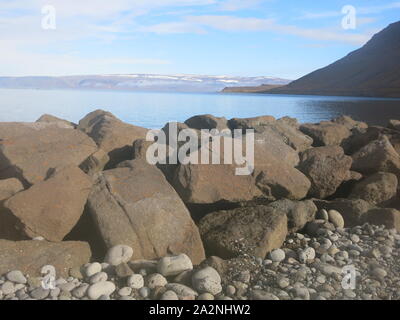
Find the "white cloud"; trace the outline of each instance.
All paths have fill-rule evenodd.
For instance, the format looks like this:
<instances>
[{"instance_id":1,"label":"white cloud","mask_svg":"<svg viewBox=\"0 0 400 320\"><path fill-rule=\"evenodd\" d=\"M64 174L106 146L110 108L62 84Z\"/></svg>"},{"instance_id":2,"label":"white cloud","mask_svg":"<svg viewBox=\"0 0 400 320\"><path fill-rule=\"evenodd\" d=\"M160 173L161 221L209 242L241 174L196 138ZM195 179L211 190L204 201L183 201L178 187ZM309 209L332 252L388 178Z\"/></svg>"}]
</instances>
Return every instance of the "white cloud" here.
<instances>
[{"instance_id":1,"label":"white cloud","mask_svg":"<svg viewBox=\"0 0 400 320\"><path fill-rule=\"evenodd\" d=\"M253 8L266 1L267 0L226 0L221 3L219 9L223 11L236 11L244 9Z\"/></svg>"},{"instance_id":2,"label":"white cloud","mask_svg":"<svg viewBox=\"0 0 400 320\"><path fill-rule=\"evenodd\" d=\"M188 16L182 22L161 24L145 27L142 31L161 33L191 33L195 29L198 33L206 32L207 28L230 32L272 32L280 34L292 35L314 40L344 42L358 45L363 44L370 39L372 34L352 33L345 32L344 30L314 29L301 28L296 26L280 24L273 19L245 18L230 16L204 15L206 16Z\"/></svg>"},{"instance_id":3,"label":"white cloud","mask_svg":"<svg viewBox=\"0 0 400 320\"><path fill-rule=\"evenodd\" d=\"M400 2L392 2L387 4L375 6L355 6L357 14L366 15L377 14L381 13L385 11L396 9L400 9ZM342 12L340 7L337 11L314 12L306 12L297 19L304 20L321 19L335 17L343 16Z\"/></svg>"}]
</instances>

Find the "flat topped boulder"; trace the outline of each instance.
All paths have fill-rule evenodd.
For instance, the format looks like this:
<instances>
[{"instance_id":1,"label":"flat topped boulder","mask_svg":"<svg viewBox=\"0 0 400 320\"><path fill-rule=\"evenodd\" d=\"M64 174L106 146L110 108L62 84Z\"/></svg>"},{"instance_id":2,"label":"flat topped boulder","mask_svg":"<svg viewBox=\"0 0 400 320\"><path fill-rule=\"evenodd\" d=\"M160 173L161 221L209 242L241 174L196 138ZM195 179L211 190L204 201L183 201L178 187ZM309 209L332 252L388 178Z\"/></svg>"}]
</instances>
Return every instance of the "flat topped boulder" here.
<instances>
[{"instance_id":1,"label":"flat topped boulder","mask_svg":"<svg viewBox=\"0 0 400 320\"><path fill-rule=\"evenodd\" d=\"M185 121L185 123L189 128L201 130L202 129L209 129L207 130L215 129L222 131L220 130L228 129L228 121L226 118L222 117L216 117L212 115L206 114L208 115L199 115L192 117Z\"/></svg>"},{"instance_id":2,"label":"flat topped boulder","mask_svg":"<svg viewBox=\"0 0 400 320\"><path fill-rule=\"evenodd\" d=\"M369 143L354 154L352 156L353 159L352 170L365 174L369 174L379 172L387 172L395 174L399 177L400 175L400 155L398 154L389 140L386 136L382 136L382 137Z\"/></svg>"},{"instance_id":3,"label":"flat topped boulder","mask_svg":"<svg viewBox=\"0 0 400 320\"><path fill-rule=\"evenodd\" d=\"M350 179L350 170L352 163L352 158L345 155L343 149L338 146L328 146L326 147L320 147L309 149L301 154L301 160L298 169L306 175L311 180L311 187L309 193L310 196L322 199L334 194L343 181Z\"/></svg>"},{"instance_id":4,"label":"flat topped boulder","mask_svg":"<svg viewBox=\"0 0 400 320\"><path fill-rule=\"evenodd\" d=\"M348 138L351 134L351 132L345 125L328 121L324 121L316 124L304 124L300 126L300 130L305 134L313 138L314 142L314 147L340 145L344 139Z\"/></svg>"},{"instance_id":5,"label":"flat topped boulder","mask_svg":"<svg viewBox=\"0 0 400 320\"><path fill-rule=\"evenodd\" d=\"M265 258L268 252L281 247L287 235L287 218L285 213L275 208L264 206L256 206L254 207L247 207L226 211L221 211L209 214L202 219L199 224L199 229L208 255L214 255L224 259L228 259L245 254Z\"/></svg>"},{"instance_id":6,"label":"flat topped boulder","mask_svg":"<svg viewBox=\"0 0 400 320\"><path fill-rule=\"evenodd\" d=\"M128 124L123 122L110 113L102 110L97 110L88 114L79 122L78 129L86 133L96 142L99 147L107 153L110 158L110 161L107 166L110 169L120 162L132 159L133 148L132 146L135 140L144 139L148 130L144 128Z\"/></svg>"},{"instance_id":7,"label":"flat topped boulder","mask_svg":"<svg viewBox=\"0 0 400 320\"><path fill-rule=\"evenodd\" d=\"M50 241L61 241L72 229L76 224L82 215L87 198L91 189L92 183L88 176L81 171L78 167L67 167L56 172L46 180L39 182L28 189L17 194L9 199L4 203L4 207L9 210L8 214L12 216L16 222L15 228L21 232L21 235L32 238L40 236Z\"/></svg>"},{"instance_id":8,"label":"flat topped boulder","mask_svg":"<svg viewBox=\"0 0 400 320\"><path fill-rule=\"evenodd\" d=\"M0 122L0 141L12 139L20 136L33 134L38 131L49 128L61 128L66 129L66 125L64 123L54 122L45 122L39 121L41 122Z\"/></svg>"},{"instance_id":9,"label":"flat topped boulder","mask_svg":"<svg viewBox=\"0 0 400 320\"><path fill-rule=\"evenodd\" d=\"M234 118L229 121L229 125L232 130L239 129L245 130L252 129L261 136L262 136L267 140L273 138L289 146L297 151L303 151L311 147L313 143L312 138L301 132L298 128L296 119L284 118L276 120L271 116L260 116L262 117L248 118Z\"/></svg>"},{"instance_id":10,"label":"flat topped boulder","mask_svg":"<svg viewBox=\"0 0 400 320\"><path fill-rule=\"evenodd\" d=\"M75 267L80 267L90 261L91 253L88 243L84 242L78 242L70 241L55 243L44 241L16 241L0 240L0 275L15 270L19 270L24 274L33 277L43 276L41 273L42 267L49 265L55 266L57 278L62 277L69 277L68 270Z\"/></svg>"},{"instance_id":11,"label":"flat topped boulder","mask_svg":"<svg viewBox=\"0 0 400 320\"><path fill-rule=\"evenodd\" d=\"M4 139L0 142L0 178L18 177L26 186L32 185L45 179L54 169L72 165L78 166L92 154L96 152L98 148L94 141L84 133L78 130L51 127L43 129L30 131L28 134L21 135L14 138Z\"/></svg>"},{"instance_id":12,"label":"flat topped boulder","mask_svg":"<svg viewBox=\"0 0 400 320\"><path fill-rule=\"evenodd\" d=\"M133 260L160 258L170 254L186 253L195 264L200 262L205 258L204 251L198 230L185 206L175 191L169 184L161 172L154 166L149 165L143 160L139 159L122 163L118 168L100 173L88 200L88 208L107 247L111 248L116 245L125 244L133 248Z\"/></svg>"},{"instance_id":13,"label":"flat topped boulder","mask_svg":"<svg viewBox=\"0 0 400 320\"><path fill-rule=\"evenodd\" d=\"M229 120L229 126L232 130L236 129L240 129L244 130L249 129L256 129L271 123L273 123L277 120L272 116L265 115L267 116L263 116L248 118L234 118Z\"/></svg>"},{"instance_id":14,"label":"flat topped boulder","mask_svg":"<svg viewBox=\"0 0 400 320\"><path fill-rule=\"evenodd\" d=\"M273 200L284 198L301 199L305 197L310 187L310 183L303 173L294 168L299 159L297 153L291 148L275 138L265 139L257 135L254 143L254 170L250 170L246 173L236 171L244 168L246 164L239 164L224 150L227 144L242 146L243 155L248 156L245 141L240 141L236 144L234 139L227 137L221 138L220 150L210 147L210 164L205 164L200 157L206 146L202 146L199 150L194 151L189 155L198 163L179 164L172 174L171 183L177 191L185 203L196 204L211 204L221 201L233 203L251 201L260 198L266 198ZM212 159L215 155L220 160L220 164L212 164ZM228 164L225 160L226 155L232 164Z\"/></svg>"}]
</instances>

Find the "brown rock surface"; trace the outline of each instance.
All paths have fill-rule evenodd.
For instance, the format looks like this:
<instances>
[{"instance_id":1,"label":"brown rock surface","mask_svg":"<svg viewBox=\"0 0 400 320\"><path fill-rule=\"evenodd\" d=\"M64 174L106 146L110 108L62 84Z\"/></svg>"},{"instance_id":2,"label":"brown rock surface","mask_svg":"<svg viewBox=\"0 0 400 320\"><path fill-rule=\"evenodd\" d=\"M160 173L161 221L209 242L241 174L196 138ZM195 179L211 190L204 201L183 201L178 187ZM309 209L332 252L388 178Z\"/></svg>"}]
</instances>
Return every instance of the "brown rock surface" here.
<instances>
[{"instance_id":1,"label":"brown rock surface","mask_svg":"<svg viewBox=\"0 0 400 320\"><path fill-rule=\"evenodd\" d=\"M2 140L0 143L0 178L16 177L22 181L26 187L46 179L53 169L73 165L78 166L91 155L97 151L97 147L93 140L83 133L77 130L57 128L52 127L39 130L30 131L30 133L13 138Z\"/></svg>"},{"instance_id":2,"label":"brown rock surface","mask_svg":"<svg viewBox=\"0 0 400 320\"><path fill-rule=\"evenodd\" d=\"M110 113L101 110L97 110L85 116L79 123L78 128L86 133L96 142L98 146L108 154L111 159L106 168L111 168L125 160L131 160L133 156L132 154L133 150L132 143L138 139L144 139L148 130L144 128L128 124L123 122Z\"/></svg>"},{"instance_id":3,"label":"brown rock surface","mask_svg":"<svg viewBox=\"0 0 400 320\"><path fill-rule=\"evenodd\" d=\"M301 154L301 161L298 167L298 169L306 175L311 180L311 188L309 192L310 196L322 199L334 194L337 189L343 181L348 180L350 176L350 170L352 161L351 157L344 155L344 152L342 148L338 146L329 146L327 147L318 147L307 150Z\"/></svg>"},{"instance_id":4,"label":"brown rock surface","mask_svg":"<svg viewBox=\"0 0 400 320\"><path fill-rule=\"evenodd\" d=\"M92 185L92 183L88 176L81 171L78 167L67 167L56 172L45 181L39 182L28 189L17 194L6 201L4 206L8 211L17 221L16 228L21 231L22 235L32 238L41 236L50 241L61 241L72 229L77 223L83 212L86 201Z\"/></svg>"},{"instance_id":5,"label":"brown rock surface","mask_svg":"<svg viewBox=\"0 0 400 320\"><path fill-rule=\"evenodd\" d=\"M205 257L203 248L198 230L184 204L159 170L139 159L122 163L120 168L105 171L99 175L88 201L88 208L107 247L123 244L131 246L133 250L133 260L160 258L169 254L185 253L192 259L193 263L200 263Z\"/></svg>"},{"instance_id":6,"label":"brown rock surface","mask_svg":"<svg viewBox=\"0 0 400 320\"><path fill-rule=\"evenodd\" d=\"M285 213L271 207L263 206L257 206L255 207L245 207L227 211L221 211L209 214L200 221L199 225L199 229L208 255L215 255L224 259L232 258L240 255L244 253L263 258L265 258L268 252L281 247L287 235L287 218Z\"/></svg>"},{"instance_id":7,"label":"brown rock surface","mask_svg":"<svg viewBox=\"0 0 400 320\"><path fill-rule=\"evenodd\" d=\"M350 198L362 199L372 204L376 205L380 205L387 201L391 199L395 196L397 192L398 182L396 175L389 173L380 172L370 176L363 180L357 183L350 194Z\"/></svg>"},{"instance_id":8,"label":"brown rock surface","mask_svg":"<svg viewBox=\"0 0 400 320\"><path fill-rule=\"evenodd\" d=\"M340 145L344 139L348 138L351 134L350 130L344 125L327 121L323 121L317 124L304 124L300 126L300 130L305 134L311 137L314 141L314 147L329 146L333 146Z\"/></svg>"},{"instance_id":9,"label":"brown rock surface","mask_svg":"<svg viewBox=\"0 0 400 320\"><path fill-rule=\"evenodd\" d=\"M16 241L0 240L0 274L4 274L13 270L19 270L23 273L32 277L37 277L41 276L41 268L46 265L51 265L55 267L57 277L68 277L68 272L70 268L79 267L89 262L91 257L90 249L88 244L84 242L63 242L55 243L44 241Z\"/></svg>"}]
</instances>

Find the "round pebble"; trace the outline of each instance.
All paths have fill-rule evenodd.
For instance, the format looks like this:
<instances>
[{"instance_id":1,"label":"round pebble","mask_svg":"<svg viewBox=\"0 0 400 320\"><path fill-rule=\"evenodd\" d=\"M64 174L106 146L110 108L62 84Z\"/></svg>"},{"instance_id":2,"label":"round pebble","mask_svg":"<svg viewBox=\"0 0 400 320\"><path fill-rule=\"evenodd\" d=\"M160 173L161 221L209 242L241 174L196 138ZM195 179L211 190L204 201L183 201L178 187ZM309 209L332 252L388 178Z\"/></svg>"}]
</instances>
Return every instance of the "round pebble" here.
<instances>
[{"instance_id":1,"label":"round pebble","mask_svg":"<svg viewBox=\"0 0 400 320\"><path fill-rule=\"evenodd\" d=\"M109 249L105 258L105 262L111 264L109 265L117 266L121 264L122 263L128 263L133 255L133 250L131 247L124 245L118 245Z\"/></svg>"},{"instance_id":2,"label":"round pebble","mask_svg":"<svg viewBox=\"0 0 400 320\"><path fill-rule=\"evenodd\" d=\"M6 278L10 281L14 283L22 284L26 284L27 283L27 279L26 278L21 271L17 270L13 271L12 271L8 273L7 272Z\"/></svg>"},{"instance_id":3,"label":"round pebble","mask_svg":"<svg viewBox=\"0 0 400 320\"><path fill-rule=\"evenodd\" d=\"M275 249L277 250L273 250L270 254L270 259L274 262L280 262L284 260L285 258L285 252L281 249Z\"/></svg>"},{"instance_id":4,"label":"round pebble","mask_svg":"<svg viewBox=\"0 0 400 320\"><path fill-rule=\"evenodd\" d=\"M99 282L91 285L88 289L87 296L92 300L97 300L102 296L110 296L116 289L116 285L112 282L107 281L105 282Z\"/></svg>"},{"instance_id":5,"label":"round pebble","mask_svg":"<svg viewBox=\"0 0 400 320\"><path fill-rule=\"evenodd\" d=\"M144 279L142 275L138 274L133 274L135 275L131 275L127 280L127 285L132 288L135 289L139 289L143 287L144 287Z\"/></svg>"}]
</instances>

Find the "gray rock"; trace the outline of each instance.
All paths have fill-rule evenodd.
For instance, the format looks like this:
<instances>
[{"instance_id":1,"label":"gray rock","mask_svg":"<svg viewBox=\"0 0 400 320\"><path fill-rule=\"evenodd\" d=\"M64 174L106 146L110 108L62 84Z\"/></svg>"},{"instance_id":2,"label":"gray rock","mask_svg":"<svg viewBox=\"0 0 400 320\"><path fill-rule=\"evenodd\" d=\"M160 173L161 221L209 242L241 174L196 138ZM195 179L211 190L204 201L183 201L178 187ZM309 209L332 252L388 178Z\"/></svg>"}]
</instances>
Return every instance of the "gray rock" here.
<instances>
[{"instance_id":1,"label":"gray rock","mask_svg":"<svg viewBox=\"0 0 400 320\"><path fill-rule=\"evenodd\" d=\"M135 274L128 277L127 281L127 285L132 288L135 289L142 289L140 288L144 287L144 279L142 275L138 274Z\"/></svg>"},{"instance_id":2,"label":"gray rock","mask_svg":"<svg viewBox=\"0 0 400 320\"><path fill-rule=\"evenodd\" d=\"M208 293L204 293L200 295L199 295L197 299L198 300L215 300L215 298L212 294Z\"/></svg>"},{"instance_id":3,"label":"gray rock","mask_svg":"<svg viewBox=\"0 0 400 320\"><path fill-rule=\"evenodd\" d=\"M13 294L15 292L15 288L13 283L9 281L7 281L3 283L0 288L1 292L5 295Z\"/></svg>"},{"instance_id":4,"label":"gray rock","mask_svg":"<svg viewBox=\"0 0 400 320\"><path fill-rule=\"evenodd\" d=\"M125 287L121 288L118 292L119 296L121 296L122 297L131 295L132 291L132 288L128 287Z\"/></svg>"},{"instance_id":5,"label":"gray rock","mask_svg":"<svg viewBox=\"0 0 400 320\"><path fill-rule=\"evenodd\" d=\"M198 293L192 289L187 286L177 283L170 283L166 285L166 288L175 292L178 296L180 300L195 300L198 295Z\"/></svg>"},{"instance_id":6,"label":"gray rock","mask_svg":"<svg viewBox=\"0 0 400 320\"><path fill-rule=\"evenodd\" d=\"M173 291L171 290L166 291L163 295L162 294L161 300L179 300L179 298L177 294Z\"/></svg>"},{"instance_id":7,"label":"gray rock","mask_svg":"<svg viewBox=\"0 0 400 320\"><path fill-rule=\"evenodd\" d=\"M107 281L105 282L99 282L91 285L88 290L87 294L90 299L93 300L97 300L102 296L110 296L116 289L116 287L114 283Z\"/></svg>"},{"instance_id":8,"label":"gray rock","mask_svg":"<svg viewBox=\"0 0 400 320\"><path fill-rule=\"evenodd\" d=\"M27 280L21 271L17 270L13 271L9 271L11 272L7 273L6 278L10 281L14 283L22 284L26 284L27 282Z\"/></svg>"},{"instance_id":9,"label":"gray rock","mask_svg":"<svg viewBox=\"0 0 400 320\"><path fill-rule=\"evenodd\" d=\"M276 249L271 252L269 256L273 262L280 262L284 260L285 258L285 252L281 249Z\"/></svg>"},{"instance_id":10,"label":"gray rock","mask_svg":"<svg viewBox=\"0 0 400 320\"><path fill-rule=\"evenodd\" d=\"M306 263L307 261L311 261L315 259L316 253L314 249L314 248L309 247L302 250L299 253L299 261L303 263Z\"/></svg>"},{"instance_id":11,"label":"gray rock","mask_svg":"<svg viewBox=\"0 0 400 320\"><path fill-rule=\"evenodd\" d=\"M103 272L99 272L90 277L89 283L90 281L90 284L94 284L100 282L104 282L108 280L108 276L107 273Z\"/></svg>"},{"instance_id":12,"label":"gray rock","mask_svg":"<svg viewBox=\"0 0 400 320\"><path fill-rule=\"evenodd\" d=\"M86 276L89 278L98 273L102 271L102 267L100 263L96 262L90 264L86 267L85 272Z\"/></svg>"},{"instance_id":13,"label":"gray rock","mask_svg":"<svg viewBox=\"0 0 400 320\"><path fill-rule=\"evenodd\" d=\"M151 292L150 288L146 287L142 287L139 291L139 295L140 294L142 298L147 298L149 297Z\"/></svg>"},{"instance_id":14,"label":"gray rock","mask_svg":"<svg viewBox=\"0 0 400 320\"><path fill-rule=\"evenodd\" d=\"M157 287L164 287L168 282L166 278L160 274L152 274L146 279L147 287L151 289L153 289Z\"/></svg>"},{"instance_id":15,"label":"gray rock","mask_svg":"<svg viewBox=\"0 0 400 320\"><path fill-rule=\"evenodd\" d=\"M185 271L188 271L193 269L193 265L191 259L185 254L180 254L180 255L169 257L165 257L159 260L157 267L157 271L164 276L168 277L169 276L174 276L179 274Z\"/></svg>"},{"instance_id":16,"label":"gray rock","mask_svg":"<svg viewBox=\"0 0 400 320\"><path fill-rule=\"evenodd\" d=\"M72 291L72 295L76 298L80 299L84 297L86 295L89 288L89 284L85 284L87 283L83 284L73 290Z\"/></svg>"},{"instance_id":17,"label":"gray rock","mask_svg":"<svg viewBox=\"0 0 400 320\"><path fill-rule=\"evenodd\" d=\"M130 260L133 255L133 250L131 247L124 245L116 245L108 250L107 254L105 258L105 262L111 264L109 265L117 266L121 264L122 263L126 263Z\"/></svg>"},{"instance_id":18,"label":"gray rock","mask_svg":"<svg viewBox=\"0 0 400 320\"><path fill-rule=\"evenodd\" d=\"M34 289L30 294L31 297L38 300L42 300L48 297L50 293L50 290L39 287L39 288Z\"/></svg>"},{"instance_id":19,"label":"gray rock","mask_svg":"<svg viewBox=\"0 0 400 320\"><path fill-rule=\"evenodd\" d=\"M200 292L205 293L210 293L214 295L219 294L222 290L221 282L221 278L218 272L214 268L210 267L205 268L200 270L195 273L192 278L193 287Z\"/></svg>"},{"instance_id":20,"label":"gray rock","mask_svg":"<svg viewBox=\"0 0 400 320\"><path fill-rule=\"evenodd\" d=\"M344 228L345 223L343 218L341 214L338 211L334 210L328 210L329 220L335 227L340 228Z\"/></svg>"}]
</instances>

